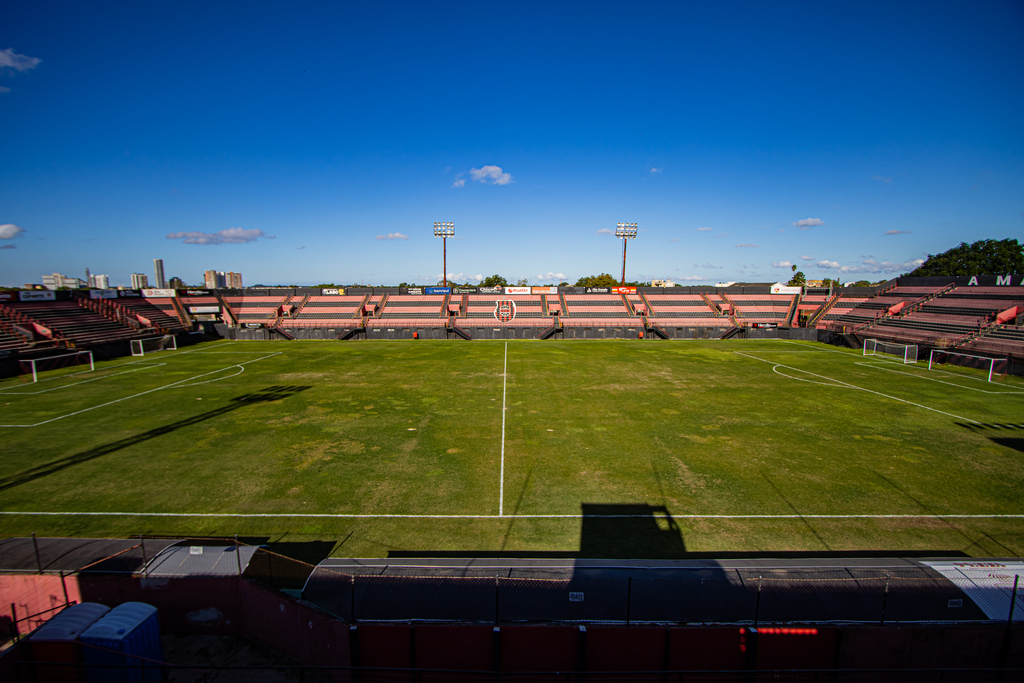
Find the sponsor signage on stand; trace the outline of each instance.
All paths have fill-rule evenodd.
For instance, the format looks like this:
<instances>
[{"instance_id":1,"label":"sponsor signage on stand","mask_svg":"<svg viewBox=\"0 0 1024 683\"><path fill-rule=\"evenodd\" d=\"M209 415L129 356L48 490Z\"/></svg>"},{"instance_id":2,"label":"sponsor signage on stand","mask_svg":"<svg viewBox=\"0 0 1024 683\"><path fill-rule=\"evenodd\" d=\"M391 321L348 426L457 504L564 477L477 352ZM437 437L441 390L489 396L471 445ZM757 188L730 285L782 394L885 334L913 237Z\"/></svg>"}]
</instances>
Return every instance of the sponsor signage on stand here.
<instances>
[{"instance_id":1,"label":"sponsor signage on stand","mask_svg":"<svg viewBox=\"0 0 1024 683\"><path fill-rule=\"evenodd\" d=\"M90 299L114 299L118 298L118 290L114 289L106 289L102 290L90 290Z\"/></svg>"},{"instance_id":2,"label":"sponsor signage on stand","mask_svg":"<svg viewBox=\"0 0 1024 683\"><path fill-rule=\"evenodd\" d=\"M802 292L802 288L798 286L787 286L780 283L776 283L771 286L771 293L776 294L799 294Z\"/></svg>"},{"instance_id":3,"label":"sponsor signage on stand","mask_svg":"<svg viewBox=\"0 0 1024 683\"><path fill-rule=\"evenodd\" d=\"M52 301L56 300L56 293L53 291L21 291L19 293L20 301Z\"/></svg>"},{"instance_id":4,"label":"sponsor signage on stand","mask_svg":"<svg viewBox=\"0 0 1024 683\"><path fill-rule=\"evenodd\" d=\"M474 294L478 293L478 287L452 287L452 294Z\"/></svg>"},{"instance_id":5,"label":"sponsor signage on stand","mask_svg":"<svg viewBox=\"0 0 1024 683\"><path fill-rule=\"evenodd\" d=\"M478 287L478 294L504 294L504 288L499 286L493 287Z\"/></svg>"},{"instance_id":6,"label":"sponsor signage on stand","mask_svg":"<svg viewBox=\"0 0 1024 683\"><path fill-rule=\"evenodd\" d=\"M175 297L176 293L175 289L142 289L142 295L147 298L168 298ZM191 296L196 296L190 293L196 290L187 290ZM206 294L210 294L207 291Z\"/></svg>"},{"instance_id":7,"label":"sponsor signage on stand","mask_svg":"<svg viewBox=\"0 0 1024 683\"><path fill-rule=\"evenodd\" d=\"M434 287L425 287L423 292L427 295L445 295L451 293L451 287Z\"/></svg>"},{"instance_id":8,"label":"sponsor signage on stand","mask_svg":"<svg viewBox=\"0 0 1024 683\"><path fill-rule=\"evenodd\" d=\"M423 288L417 287L410 287L408 288L400 288L400 294L409 295L423 295Z\"/></svg>"},{"instance_id":9,"label":"sponsor signage on stand","mask_svg":"<svg viewBox=\"0 0 1024 683\"><path fill-rule=\"evenodd\" d=\"M189 312L196 314L215 314L221 312L220 306L189 306Z\"/></svg>"},{"instance_id":10,"label":"sponsor signage on stand","mask_svg":"<svg viewBox=\"0 0 1024 683\"><path fill-rule=\"evenodd\" d=\"M263 323L246 323L245 326L248 329L258 329L263 327Z\"/></svg>"},{"instance_id":11,"label":"sponsor signage on stand","mask_svg":"<svg viewBox=\"0 0 1024 683\"><path fill-rule=\"evenodd\" d=\"M325 296L340 295L345 295L345 288L326 288L321 290L321 294Z\"/></svg>"},{"instance_id":12,"label":"sponsor signage on stand","mask_svg":"<svg viewBox=\"0 0 1024 683\"><path fill-rule=\"evenodd\" d=\"M542 287L532 287L532 294L558 294L558 288L550 286L544 286Z\"/></svg>"},{"instance_id":13,"label":"sponsor signage on stand","mask_svg":"<svg viewBox=\"0 0 1024 683\"><path fill-rule=\"evenodd\" d=\"M626 294L636 294L638 289L634 286L621 286L612 288L613 293Z\"/></svg>"},{"instance_id":14,"label":"sponsor signage on stand","mask_svg":"<svg viewBox=\"0 0 1024 683\"><path fill-rule=\"evenodd\" d=\"M209 296L213 293L209 290L205 289L186 289L184 291L187 296ZM146 291L168 291L166 290L143 290L145 296Z\"/></svg>"},{"instance_id":15,"label":"sponsor signage on stand","mask_svg":"<svg viewBox=\"0 0 1024 683\"><path fill-rule=\"evenodd\" d=\"M514 286L516 287L505 287L505 294L531 294L532 287Z\"/></svg>"},{"instance_id":16,"label":"sponsor signage on stand","mask_svg":"<svg viewBox=\"0 0 1024 683\"><path fill-rule=\"evenodd\" d=\"M0 292L0 301L12 301L17 300L18 292Z\"/></svg>"},{"instance_id":17,"label":"sponsor signage on stand","mask_svg":"<svg viewBox=\"0 0 1024 683\"><path fill-rule=\"evenodd\" d=\"M611 293L610 288L604 287L586 287L586 294L607 294Z\"/></svg>"},{"instance_id":18,"label":"sponsor signage on stand","mask_svg":"<svg viewBox=\"0 0 1024 683\"><path fill-rule=\"evenodd\" d=\"M140 290L130 289L118 289L118 296L121 298L136 298L141 296Z\"/></svg>"},{"instance_id":19,"label":"sponsor signage on stand","mask_svg":"<svg viewBox=\"0 0 1024 683\"><path fill-rule=\"evenodd\" d=\"M774 329L778 327L778 323L752 323L750 327L757 329Z\"/></svg>"}]
</instances>

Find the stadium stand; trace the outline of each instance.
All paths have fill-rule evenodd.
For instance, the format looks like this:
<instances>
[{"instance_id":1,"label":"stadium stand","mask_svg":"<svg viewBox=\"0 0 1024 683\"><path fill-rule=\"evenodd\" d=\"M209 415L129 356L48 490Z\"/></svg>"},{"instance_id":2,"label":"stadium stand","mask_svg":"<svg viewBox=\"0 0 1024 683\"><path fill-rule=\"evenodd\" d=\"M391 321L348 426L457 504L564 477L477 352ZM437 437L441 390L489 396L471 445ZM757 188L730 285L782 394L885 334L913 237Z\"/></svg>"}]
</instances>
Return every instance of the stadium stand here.
<instances>
[{"instance_id":1,"label":"stadium stand","mask_svg":"<svg viewBox=\"0 0 1024 683\"><path fill-rule=\"evenodd\" d=\"M158 326L173 332L181 332L187 329L173 304L173 300L169 298L158 298L150 299L136 298L127 298L118 300L119 304L125 308L152 321Z\"/></svg>"},{"instance_id":2,"label":"stadium stand","mask_svg":"<svg viewBox=\"0 0 1024 683\"><path fill-rule=\"evenodd\" d=\"M709 302L702 294L643 294L649 305L648 319L654 318L653 322L661 326L684 327L720 327L728 323L718 313L709 306Z\"/></svg>"},{"instance_id":3,"label":"stadium stand","mask_svg":"<svg viewBox=\"0 0 1024 683\"><path fill-rule=\"evenodd\" d=\"M264 323L273 322L279 315L290 311L292 295L283 296L224 296L224 302L234 313L239 323L254 322L260 322Z\"/></svg>"},{"instance_id":4,"label":"stadium stand","mask_svg":"<svg viewBox=\"0 0 1024 683\"><path fill-rule=\"evenodd\" d=\"M768 323L783 324L796 295L764 294L743 294L732 297L730 302L734 308L735 315L742 324L758 323Z\"/></svg>"},{"instance_id":5,"label":"stadium stand","mask_svg":"<svg viewBox=\"0 0 1024 683\"><path fill-rule=\"evenodd\" d=\"M162 330L151 328L135 329L129 325L117 322L85 307L74 301L49 301L47 302L11 302L9 306L46 327L59 333L77 346L92 346L112 342L143 338L163 334Z\"/></svg>"},{"instance_id":6,"label":"stadium stand","mask_svg":"<svg viewBox=\"0 0 1024 683\"><path fill-rule=\"evenodd\" d=\"M552 323L544 312L542 295L502 295L472 294L467 296L468 301L465 315L454 320L458 327L490 326L519 327L547 327ZM499 321L494 314L498 300L511 300L515 307L515 317L508 321ZM548 298L549 311L551 309L553 298Z\"/></svg>"},{"instance_id":7,"label":"stadium stand","mask_svg":"<svg viewBox=\"0 0 1024 683\"><path fill-rule=\"evenodd\" d=\"M320 327L331 328L356 326L360 324L360 312L365 296L361 295L330 296L308 295L301 302L302 306L296 308L297 312L291 317L281 319L280 326L286 328L297 328Z\"/></svg>"},{"instance_id":8,"label":"stadium stand","mask_svg":"<svg viewBox=\"0 0 1024 683\"><path fill-rule=\"evenodd\" d=\"M561 318L563 326L572 327L608 327L643 326L643 319L635 316L627 309L624 299L619 294L590 294L586 295L572 294L566 294L562 296L568 308Z\"/></svg>"}]
</instances>

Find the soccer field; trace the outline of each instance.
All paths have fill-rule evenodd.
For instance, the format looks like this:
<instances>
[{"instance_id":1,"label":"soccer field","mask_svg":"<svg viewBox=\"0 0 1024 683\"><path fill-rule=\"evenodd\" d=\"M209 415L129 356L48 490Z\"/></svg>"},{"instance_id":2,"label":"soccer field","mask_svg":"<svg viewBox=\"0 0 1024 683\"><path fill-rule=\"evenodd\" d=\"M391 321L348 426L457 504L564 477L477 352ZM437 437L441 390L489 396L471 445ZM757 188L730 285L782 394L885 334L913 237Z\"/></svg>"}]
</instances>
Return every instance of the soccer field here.
<instances>
[{"instance_id":1,"label":"soccer field","mask_svg":"<svg viewBox=\"0 0 1024 683\"><path fill-rule=\"evenodd\" d=\"M37 384L11 378L0 383L0 531L4 535L238 534L280 540L330 540L334 556L371 557L445 553L527 556L556 553L609 557L677 557L739 553L916 553L1019 556L1024 548L1024 382L1014 377L990 384L971 371L933 370L819 344L782 341L639 342L632 341L512 342L214 342L53 373L42 373Z\"/></svg>"}]
</instances>

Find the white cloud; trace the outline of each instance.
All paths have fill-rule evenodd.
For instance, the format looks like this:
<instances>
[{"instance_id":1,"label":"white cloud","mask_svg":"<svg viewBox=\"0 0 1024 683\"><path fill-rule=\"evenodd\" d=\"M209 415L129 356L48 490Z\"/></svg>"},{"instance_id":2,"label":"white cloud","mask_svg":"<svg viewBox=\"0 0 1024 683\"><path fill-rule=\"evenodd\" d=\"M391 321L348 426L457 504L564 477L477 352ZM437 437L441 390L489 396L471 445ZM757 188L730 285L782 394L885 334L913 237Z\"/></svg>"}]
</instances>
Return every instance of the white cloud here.
<instances>
[{"instance_id":1,"label":"white cloud","mask_svg":"<svg viewBox=\"0 0 1024 683\"><path fill-rule=\"evenodd\" d=\"M653 174L661 173L662 169L655 167L650 168L650 173Z\"/></svg>"},{"instance_id":2,"label":"white cloud","mask_svg":"<svg viewBox=\"0 0 1024 683\"><path fill-rule=\"evenodd\" d=\"M6 87L0 87L0 93L8 93L10 92L10 88Z\"/></svg>"},{"instance_id":3,"label":"white cloud","mask_svg":"<svg viewBox=\"0 0 1024 683\"><path fill-rule=\"evenodd\" d=\"M695 231L700 232L709 232L713 230L713 228L709 227L700 227L695 230Z\"/></svg>"},{"instance_id":4,"label":"white cloud","mask_svg":"<svg viewBox=\"0 0 1024 683\"><path fill-rule=\"evenodd\" d=\"M869 178L885 183L889 183L890 182L892 178L890 177L884 177L876 175L874 175Z\"/></svg>"},{"instance_id":5,"label":"white cloud","mask_svg":"<svg viewBox=\"0 0 1024 683\"><path fill-rule=\"evenodd\" d=\"M244 229L240 227L234 227L221 230L215 233L206 233L198 231L184 231L168 234L166 239L183 239L185 244L198 244L202 245L221 244L242 244L256 241L261 238L270 239L275 239L275 236L264 234L261 229Z\"/></svg>"},{"instance_id":6,"label":"white cloud","mask_svg":"<svg viewBox=\"0 0 1024 683\"><path fill-rule=\"evenodd\" d=\"M597 230L595 234L602 235L610 235L615 234L613 230L609 228L604 228Z\"/></svg>"},{"instance_id":7,"label":"white cloud","mask_svg":"<svg viewBox=\"0 0 1024 683\"><path fill-rule=\"evenodd\" d=\"M478 274L468 279L472 279L478 281L482 281L485 277L481 274Z\"/></svg>"},{"instance_id":8,"label":"white cloud","mask_svg":"<svg viewBox=\"0 0 1024 683\"><path fill-rule=\"evenodd\" d=\"M35 68L41 61L39 58L31 57L21 54L15 53L11 47L7 49L0 51L0 68L9 68L21 72Z\"/></svg>"},{"instance_id":9,"label":"white cloud","mask_svg":"<svg viewBox=\"0 0 1024 683\"><path fill-rule=\"evenodd\" d=\"M0 239L13 239L25 231L22 228L14 224L0 224Z\"/></svg>"},{"instance_id":10,"label":"white cloud","mask_svg":"<svg viewBox=\"0 0 1024 683\"><path fill-rule=\"evenodd\" d=\"M814 260L814 257L804 255L799 257L801 260L809 262Z\"/></svg>"},{"instance_id":11,"label":"white cloud","mask_svg":"<svg viewBox=\"0 0 1024 683\"><path fill-rule=\"evenodd\" d=\"M678 280L683 281L698 281L707 280L708 278L701 276L693 275L691 276L685 276L677 278Z\"/></svg>"},{"instance_id":12,"label":"white cloud","mask_svg":"<svg viewBox=\"0 0 1024 683\"><path fill-rule=\"evenodd\" d=\"M509 184L513 182L513 177L508 173L503 171L501 167L494 165L487 165L480 168L472 168L470 174L474 181L480 182L485 184L504 185Z\"/></svg>"},{"instance_id":13,"label":"white cloud","mask_svg":"<svg viewBox=\"0 0 1024 683\"><path fill-rule=\"evenodd\" d=\"M470 278L464 278L464 272L455 273L449 272L447 275L447 280L450 282L459 280L468 279ZM437 274L436 277L438 281L442 281L444 278L444 274Z\"/></svg>"},{"instance_id":14,"label":"white cloud","mask_svg":"<svg viewBox=\"0 0 1024 683\"><path fill-rule=\"evenodd\" d=\"M822 226L825 224L823 220L819 218L805 218L792 223L793 226L800 230L805 230L811 227L818 226Z\"/></svg>"},{"instance_id":15,"label":"white cloud","mask_svg":"<svg viewBox=\"0 0 1024 683\"><path fill-rule=\"evenodd\" d=\"M787 260L781 261L772 263L772 267L777 268L791 268L793 264Z\"/></svg>"},{"instance_id":16,"label":"white cloud","mask_svg":"<svg viewBox=\"0 0 1024 683\"><path fill-rule=\"evenodd\" d=\"M759 246L760 245L749 243L743 243L734 245L737 248L758 248Z\"/></svg>"},{"instance_id":17,"label":"white cloud","mask_svg":"<svg viewBox=\"0 0 1024 683\"><path fill-rule=\"evenodd\" d=\"M566 280L566 275L563 273L557 273L550 271L546 274L541 274L536 277L536 280L542 282L560 282Z\"/></svg>"},{"instance_id":18,"label":"white cloud","mask_svg":"<svg viewBox=\"0 0 1024 683\"><path fill-rule=\"evenodd\" d=\"M911 234L911 231L890 230L883 233L887 236L899 235L906 234Z\"/></svg>"},{"instance_id":19,"label":"white cloud","mask_svg":"<svg viewBox=\"0 0 1024 683\"><path fill-rule=\"evenodd\" d=\"M693 266L694 268L709 269L722 269L723 267L713 265L709 263L703 264L694 264Z\"/></svg>"},{"instance_id":20,"label":"white cloud","mask_svg":"<svg viewBox=\"0 0 1024 683\"><path fill-rule=\"evenodd\" d=\"M916 259L902 263L883 261L878 261L872 258L866 258L859 265L847 266L842 266L837 262L824 260L820 261L815 265L824 269L835 270L839 273L868 273L875 274L907 272L915 269L923 263L924 259Z\"/></svg>"},{"instance_id":21,"label":"white cloud","mask_svg":"<svg viewBox=\"0 0 1024 683\"><path fill-rule=\"evenodd\" d=\"M454 188L460 188L465 186L466 179L462 178L457 178L454 182L452 186Z\"/></svg>"},{"instance_id":22,"label":"white cloud","mask_svg":"<svg viewBox=\"0 0 1024 683\"><path fill-rule=\"evenodd\" d=\"M377 235L374 240L408 240L409 237L399 232L391 233Z\"/></svg>"}]
</instances>

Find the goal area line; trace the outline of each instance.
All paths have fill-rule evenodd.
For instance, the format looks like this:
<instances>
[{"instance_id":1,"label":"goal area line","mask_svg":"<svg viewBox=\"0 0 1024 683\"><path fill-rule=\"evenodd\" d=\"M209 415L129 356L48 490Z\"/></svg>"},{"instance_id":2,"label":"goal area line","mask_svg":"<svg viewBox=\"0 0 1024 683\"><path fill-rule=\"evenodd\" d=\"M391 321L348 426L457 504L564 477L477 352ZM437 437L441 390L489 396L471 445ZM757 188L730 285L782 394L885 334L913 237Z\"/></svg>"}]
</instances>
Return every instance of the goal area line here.
<instances>
[{"instance_id":1,"label":"goal area line","mask_svg":"<svg viewBox=\"0 0 1024 683\"><path fill-rule=\"evenodd\" d=\"M97 512L51 511L0 511L0 515L9 516L88 516L111 517L158 517L235 518L279 518L283 519L306 518L333 519L469 519L492 520L521 519L645 519L653 516L648 514L533 514L485 515L375 514L315 513L225 513L127 512L101 511ZM1024 519L1024 513L1018 514L779 514L775 515L765 514L726 515L722 514L693 514L671 515L672 519L727 519L731 520L834 519Z\"/></svg>"}]
</instances>

